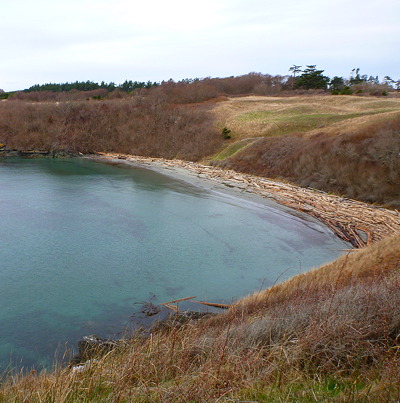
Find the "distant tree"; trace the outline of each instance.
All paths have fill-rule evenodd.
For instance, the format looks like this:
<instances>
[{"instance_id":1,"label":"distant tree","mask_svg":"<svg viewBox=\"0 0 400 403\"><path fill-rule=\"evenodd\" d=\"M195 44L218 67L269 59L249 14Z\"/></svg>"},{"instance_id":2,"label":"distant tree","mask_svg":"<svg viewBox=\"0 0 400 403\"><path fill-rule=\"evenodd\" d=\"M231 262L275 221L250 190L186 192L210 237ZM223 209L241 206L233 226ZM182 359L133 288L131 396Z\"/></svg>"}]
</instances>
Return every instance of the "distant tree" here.
<instances>
[{"instance_id":1,"label":"distant tree","mask_svg":"<svg viewBox=\"0 0 400 403\"><path fill-rule=\"evenodd\" d=\"M360 75L360 68L355 68L351 71L352 73L349 81L350 83L350 85L355 85L363 83L367 81L368 80L368 76L366 75Z\"/></svg>"},{"instance_id":2,"label":"distant tree","mask_svg":"<svg viewBox=\"0 0 400 403\"><path fill-rule=\"evenodd\" d=\"M302 67L301 65L297 66L298 65L294 65L288 69L290 70L288 71L292 72L294 78L297 76L295 75L301 72L301 67Z\"/></svg>"},{"instance_id":3,"label":"distant tree","mask_svg":"<svg viewBox=\"0 0 400 403\"><path fill-rule=\"evenodd\" d=\"M115 83L114 82L110 82L109 84L108 82L107 88L108 92L110 92L114 91L117 87Z\"/></svg>"},{"instance_id":4,"label":"distant tree","mask_svg":"<svg viewBox=\"0 0 400 403\"><path fill-rule=\"evenodd\" d=\"M12 93L8 93L3 90L4 89L0 89L0 100L3 99L7 99L11 94Z\"/></svg>"},{"instance_id":5,"label":"distant tree","mask_svg":"<svg viewBox=\"0 0 400 403\"><path fill-rule=\"evenodd\" d=\"M157 86L157 83L154 82L154 83L149 80L146 84L145 87L145 88L149 89L154 86Z\"/></svg>"},{"instance_id":6,"label":"distant tree","mask_svg":"<svg viewBox=\"0 0 400 403\"><path fill-rule=\"evenodd\" d=\"M133 89L133 84L132 80L125 80L125 82L118 87L123 91L127 92L131 92Z\"/></svg>"},{"instance_id":7,"label":"distant tree","mask_svg":"<svg viewBox=\"0 0 400 403\"><path fill-rule=\"evenodd\" d=\"M388 85L392 86L395 82L395 80L394 80L389 76L384 76L384 82Z\"/></svg>"},{"instance_id":8,"label":"distant tree","mask_svg":"<svg viewBox=\"0 0 400 403\"><path fill-rule=\"evenodd\" d=\"M298 77L297 78L294 84L294 88L315 89L326 89L330 79L329 77L322 74L325 70L317 70L315 65L307 65L305 71L304 69L303 74Z\"/></svg>"},{"instance_id":9,"label":"distant tree","mask_svg":"<svg viewBox=\"0 0 400 403\"><path fill-rule=\"evenodd\" d=\"M343 78L342 77L334 76L330 81L330 88L332 91L336 91L339 92L345 87L345 83Z\"/></svg>"},{"instance_id":10,"label":"distant tree","mask_svg":"<svg viewBox=\"0 0 400 403\"><path fill-rule=\"evenodd\" d=\"M367 81L372 84L380 85L379 84L379 78L380 77L376 76L375 77L370 75Z\"/></svg>"},{"instance_id":11,"label":"distant tree","mask_svg":"<svg viewBox=\"0 0 400 403\"><path fill-rule=\"evenodd\" d=\"M54 92L64 92L73 90L84 91L89 91L94 90L100 88L99 84L88 80L85 82L81 82L77 81L73 83L48 83L40 85L36 84L27 89L23 92L47 91Z\"/></svg>"},{"instance_id":12,"label":"distant tree","mask_svg":"<svg viewBox=\"0 0 400 403\"><path fill-rule=\"evenodd\" d=\"M400 80L397 80L397 81L393 79L389 76L385 76L384 79L384 83L388 85L388 86L393 88L397 90L398 91L400 91Z\"/></svg>"}]
</instances>

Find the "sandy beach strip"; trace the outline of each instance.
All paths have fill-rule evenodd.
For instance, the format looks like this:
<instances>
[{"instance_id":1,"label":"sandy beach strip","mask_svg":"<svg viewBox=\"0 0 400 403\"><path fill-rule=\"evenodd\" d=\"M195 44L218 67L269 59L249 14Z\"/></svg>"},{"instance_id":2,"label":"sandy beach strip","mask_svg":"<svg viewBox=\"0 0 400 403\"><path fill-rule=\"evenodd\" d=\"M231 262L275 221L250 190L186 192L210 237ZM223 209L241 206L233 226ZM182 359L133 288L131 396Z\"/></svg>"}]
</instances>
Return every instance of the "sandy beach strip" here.
<instances>
[{"instance_id":1,"label":"sandy beach strip","mask_svg":"<svg viewBox=\"0 0 400 403\"><path fill-rule=\"evenodd\" d=\"M170 160L159 158L151 158L125 154L105 153L98 153L91 158L105 161L124 162L137 166L158 170L172 176L190 177L208 181L211 184L223 185L229 188L256 195L262 196L279 204L314 217L334 231L337 236L350 243L356 248L360 248L395 233L400 233L400 213L396 210L391 210L350 199L326 193L316 189L304 188L292 184L280 182L261 177L240 173L230 170L226 170L196 163L179 160Z\"/></svg>"}]
</instances>

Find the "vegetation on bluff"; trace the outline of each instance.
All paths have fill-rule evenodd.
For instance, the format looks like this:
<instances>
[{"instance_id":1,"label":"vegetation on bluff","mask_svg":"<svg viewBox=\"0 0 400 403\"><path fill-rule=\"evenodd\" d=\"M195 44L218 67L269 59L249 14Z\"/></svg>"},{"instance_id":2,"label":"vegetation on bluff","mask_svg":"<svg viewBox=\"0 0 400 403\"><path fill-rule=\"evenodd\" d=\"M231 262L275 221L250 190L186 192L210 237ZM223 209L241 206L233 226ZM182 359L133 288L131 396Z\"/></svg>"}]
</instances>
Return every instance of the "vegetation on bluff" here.
<instances>
[{"instance_id":1,"label":"vegetation on bluff","mask_svg":"<svg viewBox=\"0 0 400 403\"><path fill-rule=\"evenodd\" d=\"M92 153L96 151L122 152L147 156L196 160L207 156L222 145L223 139L213 126L213 121L209 117L207 105L196 107L169 104L157 98L117 100L110 100L102 102L90 102L84 101L32 103L21 101L9 101L0 105L0 139L10 149L31 149L55 151L65 151L73 153Z\"/></svg>"},{"instance_id":2,"label":"vegetation on bluff","mask_svg":"<svg viewBox=\"0 0 400 403\"><path fill-rule=\"evenodd\" d=\"M81 93L53 93L67 98L56 101L36 101L29 96L44 93L40 92L24 93L21 99L16 96L0 103L0 141L9 149L37 149L55 152L64 151L73 153L112 152L197 161L206 161L218 166L247 173L292 181L302 186L315 188L372 203L377 203L396 208L400 208L400 139L398 134L400 125L400 99L394 91L388 96L336 96L312 90L290 93L295 96L266 96L228 97L217 92L214 87L200 82L185 84L169 82L160 86L131 93L113 92L106 99L79 98ZM219 84L231 93L251 90L260 77L250 75L233 79L220 79Z\"/></svg>"},{"instance_id":3,"label":"vegetation on bluff","mask_svg":"<svg viewBox=\"0 0 400 403\"><path fill-rule=\"evenodd\" d=\"M252 97L231 99L224 103L219 103L213 110L220 127L230 127L232 138L221 152L214 155L211 161L214 165L256 175L288 180L305 187L311 187L372 203L384 204L390 207L400 208L400 98L385 99L373 97L299 96L295 97Z\"/></svg>"}]
</instances>

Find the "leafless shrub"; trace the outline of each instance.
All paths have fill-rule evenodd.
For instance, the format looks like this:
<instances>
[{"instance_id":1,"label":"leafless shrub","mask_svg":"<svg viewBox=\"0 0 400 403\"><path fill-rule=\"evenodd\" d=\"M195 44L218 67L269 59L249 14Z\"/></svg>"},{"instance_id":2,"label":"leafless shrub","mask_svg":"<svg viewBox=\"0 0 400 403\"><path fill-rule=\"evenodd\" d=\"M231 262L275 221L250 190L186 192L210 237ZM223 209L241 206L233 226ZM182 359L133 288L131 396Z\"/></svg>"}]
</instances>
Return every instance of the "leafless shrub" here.
<instances>
[{"instance_id":1,"label":"leafless shrub","mask_svg":"<svg viewBox=\"0 0 400 403\"><path fill-rule=\"evenodd\" d=\"M396 117L389 120L377 122L354 132L349 131L335 136L322 134L308 137L303 137L299 135L290 135L273 138L267 138L260 140L236 154L231 158L219 164L227 168L268 177L284 178L298 183L303 186L317 188L327 191L332 191L353 198L368 202L384 204L394 207L400 207L399 193L400 183L400 118Z\"/></svg>"},{"instance_id":2,"label":"leafless shrub","mask_svg":"<svg viewBox=\"0 0 400 403\"><path fill-rule=\"evenodd\" d=\"M64 151L88 153L96 151L105 151L137 154L148 156L197 160L214 152L222 143L222 137L213 127L213 122L206 106L194 108L189 106L176 106L165 101L160 97L147 97L143 99L138 96L131 98L100 101L70 101L38 103L19 101L1 103L0 108L0 139L8 148L27 149L66 150Z\"/></svg>"},{"instance_id":3,"label":"leafless shrub","mask_svg":"<svg viewBox=\"0 0 400 403\"><path fill-rule=\"evenodd\" d=\"M287 352L291 365L312 366L325 370L353 370L362 365L370 365L385 355L400 334L400 311L398 307L400 300L400 277L385 279L376 284L358 284L342 288L333 294L327 290L318 294L313 293L299 298L295 298L268 311L265 315L234 330L241 339L241 348L259 348L266 347L275 349L283 344Z\"/></svg>"}]
</instances>

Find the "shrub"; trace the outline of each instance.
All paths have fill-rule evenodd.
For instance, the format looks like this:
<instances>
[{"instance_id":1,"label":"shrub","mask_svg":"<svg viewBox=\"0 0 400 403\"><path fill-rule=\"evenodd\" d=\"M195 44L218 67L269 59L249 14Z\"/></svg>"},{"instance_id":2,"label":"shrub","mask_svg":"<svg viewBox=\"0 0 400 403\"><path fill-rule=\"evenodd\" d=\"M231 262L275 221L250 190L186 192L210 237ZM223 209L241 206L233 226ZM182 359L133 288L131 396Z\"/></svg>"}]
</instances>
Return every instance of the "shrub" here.
<instances>
[{"instance_id":1,"label":"shrub","mask_svg":"<svg viewBox=\"0 0 400 403\"><path fill-rule=\"evenodd\" d=\"M262 176L287 179L306 187L311 187L337 193L367 202L385 204L392 207L400 207L398 192L400 184L400 117L389 120L376 122L353 132L349 131L337 136L331 136L321 133L306 138L299 135L289 135L278 137L260 139L237 153L230 158L216 164L227 168Z\"/></svg>"},{"instance_id":2,"label":"shrub","mask_svg":"<svg viewBox=\"0 0 400 403\"><path fill-rule=\"evenodd\" d=\"M353 92L351 88L347 86L343 88L340 92L341 95L352 95Z\"/></svg>"},{"instance_id":3,"label":"shrub","mask_svg":"<svg viewBox=\"0 0 400 403\"><path fill-rule=\"evenodd\" d=\"M213 127L213 120L206 106L196 107L172 105L159 98L149 96L144 99L137 97L112 100L105 100L101 102L81 101L64 101L56 103L35 103L18 100L0 104L0 138L9 148L24 149L64 150L70 152L92 153L96 151L128 153L157 157L197 160L214 153L222 145L223 139ZM42 94L39 92L30 94Z\"/></svg>"},{"instance_id":4,"label":"shrub","mask_svg":"<svg viewBox=\"0 0 400 403\"><path fill-rule=\"evenodd\" d=\"M230 136L231 130L226 127L225 126L222 130L222 132L224 139L231 139L231 134Z\"/></svg>"}]
</instances>

